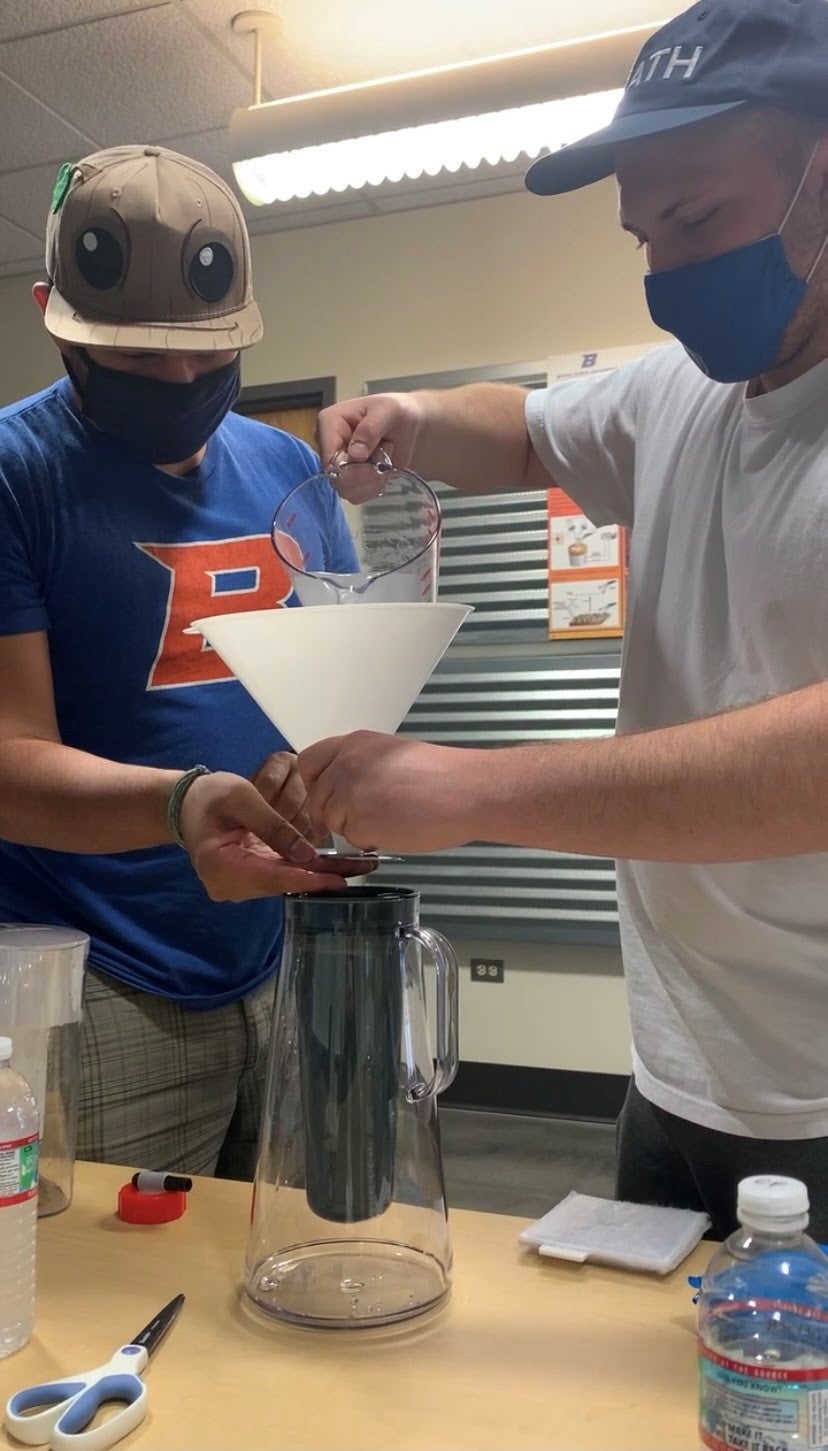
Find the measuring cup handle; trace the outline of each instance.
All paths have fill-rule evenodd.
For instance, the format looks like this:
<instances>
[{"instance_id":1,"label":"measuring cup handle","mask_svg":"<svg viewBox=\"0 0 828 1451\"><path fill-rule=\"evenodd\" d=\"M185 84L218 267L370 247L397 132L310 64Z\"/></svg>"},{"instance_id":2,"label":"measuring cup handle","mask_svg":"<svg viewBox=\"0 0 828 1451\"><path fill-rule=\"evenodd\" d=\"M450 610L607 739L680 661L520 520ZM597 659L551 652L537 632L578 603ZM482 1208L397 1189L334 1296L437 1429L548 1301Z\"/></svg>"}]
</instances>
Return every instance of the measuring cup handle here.
<instances>
[{"instance_id":1,"label":"measuring cup handle","mask_svg":"<svg viewBox=\"0 0 828 1451\"><path fill-rule=\"evenodd\" d=\"M457 957L452 946L442 934L424 927L408 927L404 937L418 942L434 963L437 980L436 1007L436 1056L435 1073L429 1091L439 1094L449 1087L456 1075L458 1067L458 1018L459 972Z\"/></svg>"},{"instance_id":2,"label":"measuring cup handle","mask_svg":"<svg viewBox=\"0 0 828 1451\"><path fill-rule=\"evenodd\" d=\"M327 471L329 477L336 477L344 468L357 466L362 467L368 466L374 468L377 473L384 473L392 471L394 466L390 454L380 445L368 459L357 464L356 460L351 459L346 449L340 449L332 456Z\"/></svg>"}]
</instances>

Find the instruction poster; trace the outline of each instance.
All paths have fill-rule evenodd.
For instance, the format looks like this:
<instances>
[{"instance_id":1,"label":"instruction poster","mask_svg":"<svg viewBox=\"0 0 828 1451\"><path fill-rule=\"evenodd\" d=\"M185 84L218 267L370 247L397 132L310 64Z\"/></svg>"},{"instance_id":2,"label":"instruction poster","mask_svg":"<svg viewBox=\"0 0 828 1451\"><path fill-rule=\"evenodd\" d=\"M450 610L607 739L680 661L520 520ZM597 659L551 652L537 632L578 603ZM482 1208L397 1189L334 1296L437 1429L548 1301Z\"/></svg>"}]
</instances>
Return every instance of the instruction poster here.
<instances>
[{"instance_id":1,"label":"instruction poster","mask_svg":"<svg viewBox=\"0 0 828 1451\"><path fill-rule=\"evenodd\" d=\"M629 531L618 526L595 527L562 489L552 489L548 493L549 598L549 638L555 640L622 637L625 628L629 551ZM549 384L585 377L596 379L652 350L655 345L613 349L550 359L548 379Z\"/></svg>"},{"instance_id":2,"label":"instruction poster","mask_svg":"<svg viewBox=\"0 0 828 1451\"><path fill-rule=\"evenodd\" d=\"M623 636L625 621L628 531L617 526L594 527L563 490L552 489L548 495L550 571L549 575L550 617L550 638L557 640L579 638L610 638Z\"/></svg>"}]
</instances>

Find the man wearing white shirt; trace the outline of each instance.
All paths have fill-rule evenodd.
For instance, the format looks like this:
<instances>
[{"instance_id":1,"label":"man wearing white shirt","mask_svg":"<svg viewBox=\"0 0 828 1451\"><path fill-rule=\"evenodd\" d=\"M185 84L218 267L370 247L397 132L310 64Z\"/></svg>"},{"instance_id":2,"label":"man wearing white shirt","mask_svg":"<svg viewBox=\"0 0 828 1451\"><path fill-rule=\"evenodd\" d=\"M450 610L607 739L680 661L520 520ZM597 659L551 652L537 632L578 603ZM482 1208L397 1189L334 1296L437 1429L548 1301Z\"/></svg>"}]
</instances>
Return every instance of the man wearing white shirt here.
<instances>
[{"instance_id":1,"label":"man wearing white shirt","mask_svg":"<svg viewBox=\"0 0 828 1451\"><path fill-rule=\"evenodd\" d=\"M323 454L345 447L359 461L383 439L397 462L470 493L559 485L598 523L632 526L631 583L617 738L492 751L456 750L363 734L315 746L299 760L317 816L354 842L421 852L481 839L617 858L622 941L634 1037L633 1081L620 1126L620 1196L706 1209L719 1235L733 1228L737 1179L754 1172L793 1172L810 1186L814 1232L828 1239L828 365L828 3L824 0L719 0L696 4L645 46L611 127L533 165L527 185L540 195L565 192L616 173L622 225L647 252L646 292L653 320L680 341L595 383L569 382L535 394L491 384L443 393L374 396L337 405L320 420Z\"/></svg>"}]
</instances>

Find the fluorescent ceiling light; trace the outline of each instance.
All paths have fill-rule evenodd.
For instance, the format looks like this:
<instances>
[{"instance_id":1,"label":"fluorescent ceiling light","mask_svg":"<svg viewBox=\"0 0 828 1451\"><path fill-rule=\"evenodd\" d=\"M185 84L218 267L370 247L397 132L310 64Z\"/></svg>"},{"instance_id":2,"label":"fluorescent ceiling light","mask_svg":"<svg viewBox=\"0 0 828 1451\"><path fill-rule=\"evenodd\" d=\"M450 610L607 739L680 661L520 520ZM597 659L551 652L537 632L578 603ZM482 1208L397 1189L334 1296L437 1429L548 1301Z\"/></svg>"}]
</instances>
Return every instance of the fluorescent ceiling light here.
<instances>
[{"instance_id":1,"label":"fluorescent ceiling light","mask_svg":"<svg viewBox=\"0 0 828 1451\"><path fill-rule=\"evenodd\" d=\"M459 171L538 157L542 151L554 151L609 123L624 92L616 90L364 136L233 162L235 177L245 197L256 206L380 185Z\"/></svg>"},{"instance_id":2,"label":"fluorescent ceiling light","mask_svg":"<svg viewBox=\"0 0 828 1451\"><path fill-rule=\"evenodd\" d=\"M235 176L243 195L256 206L380 186L518 161L556 150L609 123L622 94L618 88L643 40L663 22L655 20L648 24L500 56L258 104L233 114L230 125L230 148ZM257 35L257 77L260 70L260 39Z\"/></svg>"}]
</instances>

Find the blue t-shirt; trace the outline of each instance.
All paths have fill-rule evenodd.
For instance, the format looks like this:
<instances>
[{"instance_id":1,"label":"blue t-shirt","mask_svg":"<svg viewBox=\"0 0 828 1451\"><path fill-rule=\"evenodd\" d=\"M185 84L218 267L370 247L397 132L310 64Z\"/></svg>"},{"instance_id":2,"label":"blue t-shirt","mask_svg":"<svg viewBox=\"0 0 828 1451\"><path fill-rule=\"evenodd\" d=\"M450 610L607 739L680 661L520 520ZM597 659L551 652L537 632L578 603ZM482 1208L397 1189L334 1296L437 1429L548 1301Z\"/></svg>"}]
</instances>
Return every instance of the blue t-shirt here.
<instances>
[{"instance_id":1,"label":"blue t-shirt","mask_svg":"<svg viewBox=\"0 0 828 1451\"><path fill-rule=\"evenodd\" d=\"M232 413L209 442L203 464L182 479L145 463L88 424L77 411L68 379L0 413L0 636L48 630L58 724L64 744L119 762L183 770L196 763L249 776L285 741L201 637L184 633L192 620L224 611L298 604L269 538L272 518L284 494L320 468L315 454L295 437ZM119 980L194 1007L212 1007L238 998L271 976L278 964L283 922L282 902L272 898L237 905L211 902L184 852L173 846L109 855L83 855L28 848L0 841L0 919L70 926L90 934L90 962ZM313 499L311 568L350 570L354 553L345 518L333 489Z\"/></svg>"}]
</instances>

